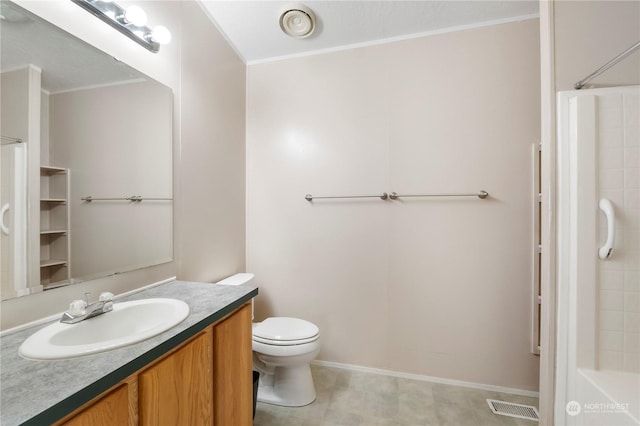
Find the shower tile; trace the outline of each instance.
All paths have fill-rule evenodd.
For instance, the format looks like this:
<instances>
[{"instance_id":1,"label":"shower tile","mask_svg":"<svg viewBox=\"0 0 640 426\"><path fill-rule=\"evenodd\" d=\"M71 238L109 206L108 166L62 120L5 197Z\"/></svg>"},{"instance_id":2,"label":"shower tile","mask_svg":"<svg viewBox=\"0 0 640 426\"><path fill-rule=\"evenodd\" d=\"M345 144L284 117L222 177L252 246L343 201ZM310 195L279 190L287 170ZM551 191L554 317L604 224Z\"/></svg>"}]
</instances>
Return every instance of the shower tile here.
<instances>
[{"instance_id":1,"label":"shower tile","mask_svg":"<svg viewBox=\"0 0 640 426\"><path fill-rule=\"evenodd\" d=\"M628 130L618 127L614 128L604 128L599 129L599 144L600 148L617 148L625 146L625 138L627 135Z\"/></svg>"},{"instance_id":2,"label":"shower tile","mask_svg":"<svg viewBox=\"0 0 640 426\"><path fill-rule=\"evenodd\" d=\"M600 110L599 121L600 128L607 128L622 127L624 122L623 119L623 108L608 108Z\"/></svg>"},{"instance_id":3,"label":"shower tile","mask_svg":"<svg viewBox=\"0 0 640 426\"><path fill-rule=\"evenodd\" d=\"M600 329L604 331L604 330L613 331L624 331L624 316L623 312L602 310L600 313Z\"/></svg>"},{"instance_id":4,"label":"shower tile","mask_svg":"<svg viewBox=\"0 0 640 426\"><path fill-rule=\"evenodd\" d=\"M640 229L640 210L636 209L625 209L623 212L624 224L627 229Z\"/></svg>"},{"instance_id":5,"label":"shower tile","mask_svg":"<svg viewBox=\"0 0 640 426\"><path fill-rule=\"evenodd\" d=\"M624 100L622 94L618 93L614 93L612 94L606 94L597 96L598 104L599 109L611 109L613 108L618 109L622 109L624 104Z\"/></svg>"},{"instance_id":6,"label":"shower tile","mask_svg":"<svg viewBox=\"0 0 640 426\"><path fill-rule=\"evenodd\" d=\"M624 357L622 352L608 351L601 350L600 353L599 367L602 369L612 369L619 370L623 368L624 362Z\"/></svg>"},{"instance_id":7,"label":"shower tile","mask_svg":"<svg viewBox=\"0 0 640 426\"><path fill-rule=\"evenodd\" d=\"M624 148L608 148L606 149L601 149L600 152L599 159L600 169L618 169L623 168L624 164Z\"/></svg>"},{"instance_id":8,"label":"shower tile","mask_svg":"<svg viewBox=\"0 0 640 426\"><path fill-rule=\"evenodd\" d=\"M624 333L624 351L627 353L640 353L640 333L631 333L627 332L629 333Z\"/></svg>"},{"instance_id":9,"label":"shower tile","mask_svg":"<svg viewBox=\"0 0 640 426\"><path fill-rule=\"evenodd\" d=\"M640 123L640 110L636 109L632 110L629 111L625 110L624 115L624 125L625 127L629 127L638 126Z\"/></svg>"},{"instance_id":10,"label":"shower tile","mask_svg":"<svg viewBox=\"0 0 640 426\"><path fill-rule=\"evenodd\" d=\"M625 293L624 300L624 311L634 313L640 313L640 293L635 293L629 292Z\"/></svg>"},{"instance_id":11,"label":"shower tile","mask_svg":"<svg viewBox=\"0 0 640 426\"><path fill-rule=\"evenodd\" d=\"M601 290L616 290L620 291L624 290L624 278L625 276L624 271L618 270L607 270L601 269L599 272L599 281Z\"/></svg>"},{"instance_id":12,"label":"shower tile","mask_svg":"<svg viewBox=\"0 0 640 426\"><path fill-rule=\"evenodd\" d=\"M623 369L626 371L636 373L640 373L640 354L626 353L624 355L624 361Z\"/></svg>"},{"instance_id":13,"label":"shower tile","mask_svg":"<svg viewBox=\"0 0 640 426\"><path fill-rule=\"evenodd\" d=\"M624 311L624 292L616 291L602 290L600 293L600 305L601 309L609 311Z\"/></svg>"},{"instance_id":14,"label":"shower tile","mask_svg":"<svg viewBox=\"0 0 640 426\"><path fill-rule=\"evenodd\" d=\"M625 191L621 188L616 189L600 189L600 197L606 198L610 200L614 204L614 208L617 206L623 206L625 201ZM602 218L603 223L604 225L604 218Z\"/></svg>"},{"instance_id":15,"label":"shower tile","mask_svg":"<svg viewBox=\"0 0 640 426\"><path fill-rule=\"evenodd\" d=\"M623 108L631 110L640 110L640 96L636 93L625 93L623 96Z\"/></svg>"},{"instance_id":16,"label":"shower tile","mask_svg":"<svg viewBox=\"0 0 640 426\"><path fill-rule=\"evenodd\" d=\"M640 333L640 313L629 313L625 312L624 317L624 332Z\"/></svg>"},{"instance_id":17,"label":"shower tile","mask_svg":"<svg viewBox=\"0 0 640 426\"><path fill-rule=\"evenodd\" d=\"M628 270L630 271L625 271L625 276L624 280L625 280L624 288L626 292L640 292L640 271L632 271Z\"/></svg>"},{"instance_id":18,"label":"shower tile","mask_svg":"<svg viewBox=\"0 0 640 426\"><path fill-rule=\"evenodd\" d=\"M607 169L609 170L601 170L600 175L600 189L619 189L623 188L624 184L624 169L619 169L613 170Z\"/></svg>"},{"instance_id":19,"label":"shower tile","mask_svg":"<svg viewBox=\"0 0 640 426\"><path fill-rule=\"evenodd\" d=\"M640 146L640 126L627 126L622 133L623 146L627 147L636 147ZM613 140L612 143L616 143L618 142L617 138L614 142Z\"/></svg>"},{"instance_id":20,"label":"shower tile","mask_svg":"<svg viewBox=\"0 0 640 426\"><path fill-rule=\"evenodd\" d=\"M624 208L631 209L640 209L640 189L625 189L624 194Z\"/></svg>"},{"instance_id":21,"label":"shower tile","mask_svg":"<svg viewBox=\"0 0 640 426\"><path fill-rule=\"evenodd\" d=\"M636 250L626 250L626 254L625 269L628 270L638 270L640 267L640 251Z\"/></svg>"},{"instance_id":22,"label":"shower tile","mask_svg":"<svg viewBox=\"0 0 640 426\"><path fill-rule=\"evenodd\" d=\"M624 168L640 168L640 148L633 146L625 146L624 151Z\"/></svg>"},{"instance_id":23,"label":"shower tile","mask_svg":"<svg viewBox=\"0 0 640 426\"><path fill-rule=\"evenodd\" d=\"M640 231L636 230L631 230L627 232L627 237L625 241L625 248L631 250L633 250L637 252L640 251Z\"/></svg>"},{"instance_id":24,"label":"shower tile","mask_svg":"<svg viewBox=\"0 0 640 426\"><path fill-rule=\"evenodd\" d=\"M640 168L625 168L624 173L624 188L629 189L640 188Z\"/></svg>"},{"instance_id":25,"label":"shower tile","mask_svg":"<svg viewBox=\"0 0 640 426\"><path fill-rule=\"evenodd\" d=\"M624 108L624 126L638 126L640 123L640 110L636 104L631 108Z\"/></svg>"},{"instance_id":26,"label":"shower tile","mask_svg":"<svg viewBox=\"0 0 640 426\"><path fill-rule=\"evenodd\" d=\"M624 349L624 333L620 332L602 331L600 334L600 346L601 350L613 351L622 352Z\"/></svg>"}]
</instances>

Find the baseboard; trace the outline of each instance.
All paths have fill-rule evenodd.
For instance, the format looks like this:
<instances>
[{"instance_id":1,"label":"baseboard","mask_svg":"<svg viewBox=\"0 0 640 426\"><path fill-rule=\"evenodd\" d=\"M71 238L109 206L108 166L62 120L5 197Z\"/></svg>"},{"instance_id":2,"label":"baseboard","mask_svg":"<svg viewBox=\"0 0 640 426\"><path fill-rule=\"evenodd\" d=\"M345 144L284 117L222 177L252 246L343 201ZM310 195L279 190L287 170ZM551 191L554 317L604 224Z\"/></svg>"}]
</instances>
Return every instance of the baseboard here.
<instances>
[{"instance_id":1,"label":"baseboard","mask_svg":"<svg viewBox=\"0 0 640 426\"><path fill-rule=\"evenodd\" d=\"M478 383L469 382L443 378L416 374L401 372L390 370L366 367L319 360L315 360L311 363L315 365L344 369L347 370L364 372L389 376L415 380L437 383L490 391L539 398L539 392Z\"/></svg>"}]
</instances>

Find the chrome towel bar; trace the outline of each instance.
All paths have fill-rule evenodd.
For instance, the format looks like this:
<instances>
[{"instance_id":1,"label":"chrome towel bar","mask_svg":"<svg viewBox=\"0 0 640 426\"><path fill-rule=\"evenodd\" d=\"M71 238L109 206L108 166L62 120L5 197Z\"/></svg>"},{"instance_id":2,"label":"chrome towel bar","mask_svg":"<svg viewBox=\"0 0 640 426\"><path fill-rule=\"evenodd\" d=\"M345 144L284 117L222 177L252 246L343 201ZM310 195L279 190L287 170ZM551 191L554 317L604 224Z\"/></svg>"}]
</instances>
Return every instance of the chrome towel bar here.
<instances>
[{"instance_id":1,"label":"chrome towel bar","mask_svg":"<svg viewBox=\"0 0 640 426\"><path fill-rule=\"evenodd\" d=\"M85 202L100 201L125 201L140 202L145 200L156 201L172 201L172 198L153 198L145 197L134 195L129 197L115 198L98 198L90 196L84 197L80 199Z\"/></svg>"},{"instance_id":2,"label":"chrome towel bar","mask_svg":"<svg viewBox=\"0 0 640 426\"><path fill-rule=\"evenodd\" d=\"M310 202L316 199L336 199L359 198L380 198L381 200L385 200L389 197L386 192L379 195L357 195L335 196L312 196L311 194L307 194L305 197L306 200Z\"/></svg>"},{"instance_id":3,"label":"chrome towel bar","mask_svg":"<svg viewBox=\"0 0 640 426\"><path fill-rule=\"evenodd\" d=\"M466 197L473 196L482 199L488 198L489 192L482 190L477 193L452 193L430 194L398 194L394 192L388 194L385 192L379 195L356 195L334 196L313 196L310 194L305 195L305 199L310 202L316 199L336 199L359 198L380 198L381 200L385 200L389 199L394 200L405 197Z\"/></svg>"},{"instance_id":4,"label":"chrome towel bar","mask_svg":"<svg viewBox=\"0 0 640 426\"><path fill-rule=\"evenodd\" d=\"M484 199L488 197L489 193L483 190L479 191L481 192L475 193L451 193L429 194L399 194L392 192L389 196L390 199L395 200L399 198L414 197L465 197L476 196L481 199Z\"/></svg>"}]
</instances>

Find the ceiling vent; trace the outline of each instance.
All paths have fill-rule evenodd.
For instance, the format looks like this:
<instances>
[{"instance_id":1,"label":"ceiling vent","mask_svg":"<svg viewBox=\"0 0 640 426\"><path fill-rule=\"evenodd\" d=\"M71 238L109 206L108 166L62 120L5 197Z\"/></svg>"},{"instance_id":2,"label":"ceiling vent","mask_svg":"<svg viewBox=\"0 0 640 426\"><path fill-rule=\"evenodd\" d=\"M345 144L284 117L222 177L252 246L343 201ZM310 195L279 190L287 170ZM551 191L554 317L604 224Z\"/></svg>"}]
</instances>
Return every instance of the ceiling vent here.
<instances>
[{"instance_id":1,"label":"ceiling vent","mask_svg":"<svg viewBox=\"0 0 640 426\"><path fill-rule=\"evenodd\" d=\"M308 37L314 32L316 21L315 15L312 10L302 5L297 5L295 6L289 7L281 14L279 22L280 23L280 27L284 33L294 38L300 39Z\"/></svg>"}]
</instances>

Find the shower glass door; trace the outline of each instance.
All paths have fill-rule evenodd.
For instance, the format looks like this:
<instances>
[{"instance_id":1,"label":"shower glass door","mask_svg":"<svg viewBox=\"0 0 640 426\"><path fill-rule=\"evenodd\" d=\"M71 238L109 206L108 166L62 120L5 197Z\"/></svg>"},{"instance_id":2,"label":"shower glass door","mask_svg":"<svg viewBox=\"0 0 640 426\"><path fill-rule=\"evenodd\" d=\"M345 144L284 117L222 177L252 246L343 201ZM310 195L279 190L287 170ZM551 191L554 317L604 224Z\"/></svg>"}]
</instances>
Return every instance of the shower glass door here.
<instances>
[{"instance_id":1,"label":"shower glass door","mask_svg":"<svg viewBox=\"0 0 640 426\"><path fill-rule=\"evenodd\" d=\"M27 281L27 215L26 174L27 147L25 143L7 141L3 139L0 154L0 267L1 293L2 299L28 294Z\"/></svg>"},{"instance_id":2,"label":"shower glass door","mask_svg":"<svg viewBox=\"0 0 640 426\"><path fill-rule=\"evenodd\" d=\"M561 92L558 96L558 334L555 418L557 425L640 425L640 235L640 87L627 87Z\"/></svg>"}]
</instances>

